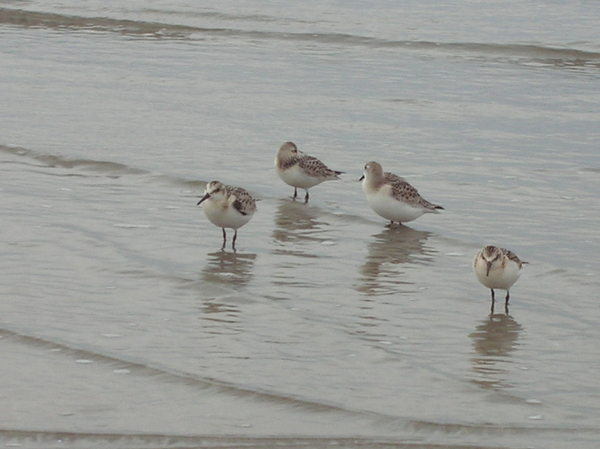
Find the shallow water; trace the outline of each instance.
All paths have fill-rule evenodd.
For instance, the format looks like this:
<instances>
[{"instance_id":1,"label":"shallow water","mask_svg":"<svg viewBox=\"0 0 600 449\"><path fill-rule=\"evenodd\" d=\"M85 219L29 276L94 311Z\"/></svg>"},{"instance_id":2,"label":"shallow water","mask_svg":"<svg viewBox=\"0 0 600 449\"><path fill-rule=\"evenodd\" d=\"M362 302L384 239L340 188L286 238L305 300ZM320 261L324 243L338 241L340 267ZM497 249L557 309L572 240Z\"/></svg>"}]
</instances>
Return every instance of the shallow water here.
<instances>
[{"instance_id":1,"label":"shallow water","mask_svg":"<svg viewBox=\"0 0 600 449\"><path fill-rule=\"evenodd\" d=\"M4 406L0 410L2 443L30 447L307 447L597 447L599 442L598 253L599 186L600 52L597 4L465 7L379 4L364 10L358 5L265 6L251 2L202 7L182 2L64 2L52 7L37 2L1 2L0 198L3 206L0 233L0 343ZM368 208L358 180L369 159L406 178L429 200L447 209L392 230ZM196 204L206 182L215 179L244 187L260 200L253 220L239 231L237 252L221 251L221 231L210 224ZM472 256L486 242L506 246L528 262L511 292L510 314L489 314L490 296L470 271ZM341 180L314 187L309 204L295 202L272 168L275 151L287 139L345 174Z\"/></svg>"}]
</instances>

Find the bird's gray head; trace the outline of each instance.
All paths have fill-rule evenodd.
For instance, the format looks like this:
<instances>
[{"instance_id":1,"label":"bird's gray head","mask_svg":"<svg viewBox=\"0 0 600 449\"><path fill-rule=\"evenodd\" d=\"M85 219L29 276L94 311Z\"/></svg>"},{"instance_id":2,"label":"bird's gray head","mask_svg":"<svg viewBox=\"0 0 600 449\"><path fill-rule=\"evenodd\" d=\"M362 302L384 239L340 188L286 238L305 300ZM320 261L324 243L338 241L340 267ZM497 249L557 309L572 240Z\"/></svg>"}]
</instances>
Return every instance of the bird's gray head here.
<instances>
[{"instance_id":1,"label":"bird's gray head","mask_svg":"<svg viewBox=\"0 0 600 449\"><path fill-rule=\"evenodd\" d=\"M300 153L297 147L293 142L289 141L281 145L281 146L278 152L278 156L281 158L288 158L297 156Z\"/></svg>"},{"instance_id":2,"label":"bird's gray head","mask_svg":"<svg viewBox=\"0 0 600 449\"><path fill-rule=\"evenodd\" d=\"M227 193L225 185L218 181L210 181L206 186L205 190L204 195L196 205L200 205L204 201L210 198L217 198L222 196L226 196Z\"/></svg>"},{"instance_id":3,"label":"bird's gray head","mask_svg":"<svg viewBox=\"0 0 600 449\"><path fill-rule=\"evenodd\" d=\"M383 171L382 166L378 163L374 161L370 161L365 165L364 169L364 173L362 177L361 176L360 181L364 180L366 178L374 178L372 177L378 178L383 176Z\"/></svg>"},{"instance_id":4,"label":"bird's gray head","mask_svg":"<svg viewBox=\"0 0 600 449\"><path fill-rule=\"evenodd\" d=\"M481 253L484 260L485 260L487 267L486 272L486 276L488 276L494 262L501 260L503 256L503 253L500 248L492 245L488 245L483 248Z\"/></svg>"}]
</instances>

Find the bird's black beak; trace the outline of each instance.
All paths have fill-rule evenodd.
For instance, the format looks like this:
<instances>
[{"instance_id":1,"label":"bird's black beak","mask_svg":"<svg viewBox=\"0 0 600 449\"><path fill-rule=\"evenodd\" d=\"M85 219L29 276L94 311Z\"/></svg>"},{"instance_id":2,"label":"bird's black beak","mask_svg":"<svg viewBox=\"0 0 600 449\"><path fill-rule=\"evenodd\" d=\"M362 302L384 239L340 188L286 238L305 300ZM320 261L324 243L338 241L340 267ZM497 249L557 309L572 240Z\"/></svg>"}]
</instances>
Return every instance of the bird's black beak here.
<instances>
[{"instance_id":1,"label":"bird's black beak","mask_svg":"<svg viewBox=\"0 0 600 449\"><path fill-rule=\"evenodd\" d=\"M210 194L208 193L204 195L197 204L198 205L199 205L204 201L210 197Z\"/></svg>"},{"instance_id":2,"label":"bird's black beak","mask_svg":"<svg viewBox=\"0 0 600 449\"><path fill-rule=\"evenodd\" d=\"M489 261L485 263L487 263L486 277L490 275L489 274L492 264L493 263Z\"/></svg>"},{"instance_id":3,"label":"bird's black beak","mask_svg":"<svg viewBox=\"0 0 600 449\"><path fill-rule=\"evenodd\" d=\"M359 182L364 180L365 176L364 175L360 177L362 178L359 179Z\"/></svg>"}]
</instances>

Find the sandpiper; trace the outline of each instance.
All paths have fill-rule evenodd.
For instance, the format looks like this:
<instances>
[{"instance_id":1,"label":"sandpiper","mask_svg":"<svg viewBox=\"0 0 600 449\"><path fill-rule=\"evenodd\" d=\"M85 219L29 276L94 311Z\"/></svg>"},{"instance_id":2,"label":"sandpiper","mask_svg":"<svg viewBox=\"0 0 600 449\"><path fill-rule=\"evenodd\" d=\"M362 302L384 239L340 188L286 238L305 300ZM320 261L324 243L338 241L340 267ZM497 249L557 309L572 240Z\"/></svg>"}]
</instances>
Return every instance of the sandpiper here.
<instances>
[{"instance_id":1,"label":"sandpiper","mask_svg":"<svg viewBox=\"0 0 600 449\"><path fill-rule=\"evenodd\" d=\"M364 174L360 179L369 204L373 211L384 218L390 220L390 226L395 222L402 223L414 220L425 213L437 213L445 208L434 204L421 197L417 190L401 177L388 172L384 173L381 165L374 161L370 161L365 166Z\"/></svg>"},{"instance_id":2,"label":"sandpiper","mask_svg":"<svg viewBox=\"0 0 600 449\"><path fill-rule=\"evenodd\" d=\"M232 248L235 252L235 245L237 237L237 230L249 222L256 210L256 202L248 192L242 188L225 185L218 181L211 181L206 185L205 194L197 204L202 204L205 213L208 219L215 225L222 228L223 236L223 244L222 249L224 249L226 244L226 233L225 228L235 229L235 231L232 243Z\"/></svg>"},{"instance_id":3,"label":"sandpiper","mask_svg":"<svg viewBox=\"0 0 600 449\"><path fill-rule=\"evenodd\" d=\"M308 189L328 180L332 180L341 179L337 176L344 172L329 169L323 162L298 150L297 146L292 142L286 142L279 149L275 159L275 164L278 174L283 181L294 188L294 193L293 198L297 199L297 188L301 188L305 190L306 194L304 200L308 203L309 197Z\"/></svg>"},{"instance_id":4,"label":"sandpiper","mask_svg":"<svg viewBox=\"0 0 600 449\"><path fill-rule=\"evenodd\" d=\"M505 311L508 315L509 290L519 277L522 266L521 260L512 252L506 249L491 245L487 245L476 255L473 261L473 269L479 282L491 290L492 305L491 306L491 313L494 313L495 294L494 289L499 289L506 290L505 305Z\"/></svg>"}]
</instances>

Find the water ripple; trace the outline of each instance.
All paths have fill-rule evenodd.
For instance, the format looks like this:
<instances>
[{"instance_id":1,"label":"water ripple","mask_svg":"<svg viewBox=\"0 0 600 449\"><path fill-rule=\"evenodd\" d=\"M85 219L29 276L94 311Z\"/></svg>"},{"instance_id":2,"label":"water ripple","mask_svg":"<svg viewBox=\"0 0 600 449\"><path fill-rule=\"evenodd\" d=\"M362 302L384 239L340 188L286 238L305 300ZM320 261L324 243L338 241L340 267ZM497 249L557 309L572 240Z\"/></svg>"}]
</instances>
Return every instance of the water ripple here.
<instances>
[{"instance_id":1,"label":"water ripple","mask_svg":"<svg viewBox=\"0 0 600 449\"><path fill-rule=\"evenodd\" d=\"M249 30L221 27L205 27L102 17L84 17L44 12L27 11L8 8L0 8L0 24L36 28L46 28L60 30L86 30L117 33L129 36L178 39L203 39L208 36L228 38L243 38L254 40L296 41L301 42L350 47L358 46L379 49L394 49L433 52L441 52L454 56L465 56L487 58L502 62L548 65L560 68L600 68L600 52L588 51L568 47L560 48L529 44L510 44L463 42L440 42L421 40L391 40L344 33L300 32L261 30Z\"/></svg>"}]
</instances>

